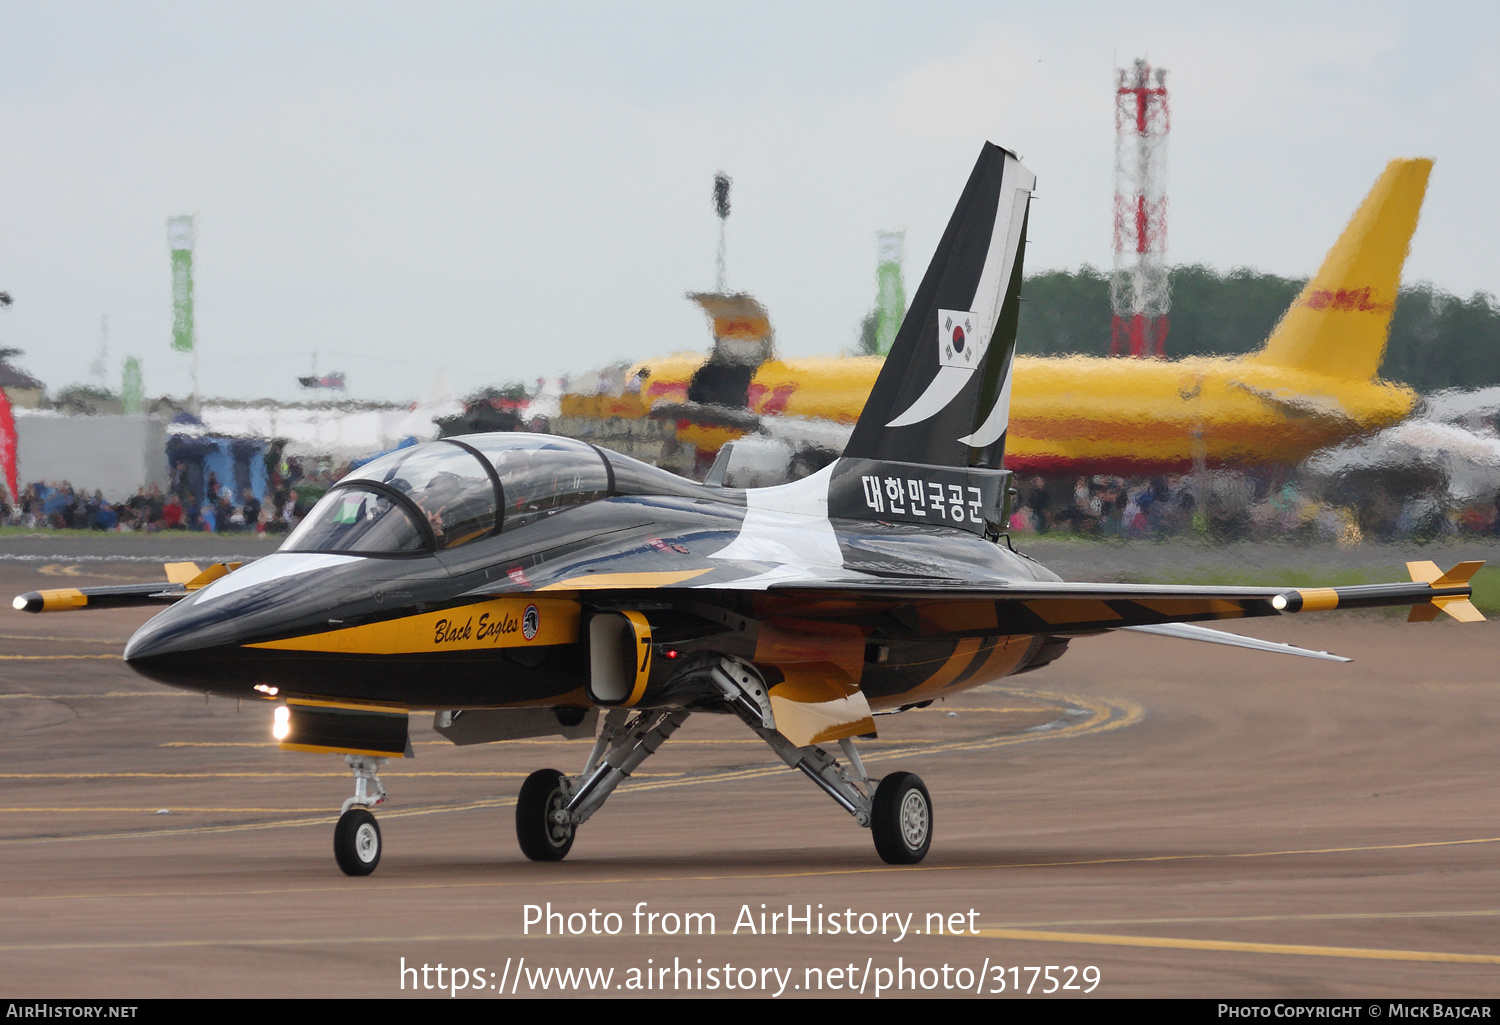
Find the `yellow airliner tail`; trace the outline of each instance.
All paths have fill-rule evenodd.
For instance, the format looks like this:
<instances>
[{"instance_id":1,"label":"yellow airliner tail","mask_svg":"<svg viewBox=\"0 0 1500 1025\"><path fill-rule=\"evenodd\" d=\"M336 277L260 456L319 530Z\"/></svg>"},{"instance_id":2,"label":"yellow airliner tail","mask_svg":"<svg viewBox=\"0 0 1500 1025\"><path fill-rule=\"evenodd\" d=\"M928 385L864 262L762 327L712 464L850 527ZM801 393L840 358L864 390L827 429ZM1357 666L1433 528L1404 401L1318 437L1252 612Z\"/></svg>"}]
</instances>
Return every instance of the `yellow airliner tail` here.
<instances>
[{"instance_id":1,"label":"yellow airliner tail","mask_svg":"<svg viewBox=\"0 0 1500 1025\"><path fill-rule=\"evenodd\" d=\"M1433 161L1425 158L1392 160L1329 252L1319 270L1284 315L1262 351L1248 357L1248 361L1281 365L1346 379L1366 380L1376 375L1383 358L1402 269L1419 215Z\"/></svg>"}]
</instances>

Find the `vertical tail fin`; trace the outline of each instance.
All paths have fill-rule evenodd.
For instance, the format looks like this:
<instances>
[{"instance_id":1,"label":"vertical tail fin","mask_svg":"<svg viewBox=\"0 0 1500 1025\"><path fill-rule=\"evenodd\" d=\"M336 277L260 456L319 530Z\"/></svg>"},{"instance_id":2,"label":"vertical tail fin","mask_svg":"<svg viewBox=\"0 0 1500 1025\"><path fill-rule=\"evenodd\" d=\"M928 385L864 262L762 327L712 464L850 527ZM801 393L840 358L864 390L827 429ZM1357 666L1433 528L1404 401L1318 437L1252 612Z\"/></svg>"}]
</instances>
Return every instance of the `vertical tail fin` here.
<instances>
[{"instance_id":1,"label":"vertical tail fin","mask_svg":"<svg viewBox=\"0 0 1500 1025\"><path fill-rule=\"evenodd\" d=\"M982 531L995 528L1003 501L1003 461L1028 209L1036 178L1009 152L986 142L914 298L830 483L830 512L834 515L927 522Z\"/></svg>"},{"instance_id":2,"label":"vertical tail fin","mask_svg":"<svg viewBox=\"0 0 1500 1025\"><path fill-rule=\"evenodd\" d=\"M1323 265L1286 312L1262 351L1246 358L1251 361L1289 366L1342 378L1364 380L1376 375L1382 361L1403 266L1418 219L1432 165L1431 159L1400 159L1391 161L1324 260Z\"/></svg>"}]
</instances>

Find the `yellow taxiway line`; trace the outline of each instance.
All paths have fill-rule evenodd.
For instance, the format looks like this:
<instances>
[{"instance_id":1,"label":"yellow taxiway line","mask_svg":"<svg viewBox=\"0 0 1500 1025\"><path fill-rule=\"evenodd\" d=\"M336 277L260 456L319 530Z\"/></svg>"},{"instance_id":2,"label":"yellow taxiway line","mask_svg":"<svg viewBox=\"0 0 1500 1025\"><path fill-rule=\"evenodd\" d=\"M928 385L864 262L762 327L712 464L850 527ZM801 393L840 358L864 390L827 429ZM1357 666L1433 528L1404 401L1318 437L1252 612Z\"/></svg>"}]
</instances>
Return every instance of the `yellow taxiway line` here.
<instances>
[{"instance_id":1,"label":"yellow taxiway line","mask_svg":"<svg viewBox=\"0 0 1500 1025\"><path fill-rule=\"evenodd\" d=\"M1060 932L1017 929L994 929L980 928L975 938L1014 940L1028 942L1044 942L1229 952L1383 960L1486 964L1500 964L1500 955L1475 954L1371 948L1356 948L1198 939Z\"/></svg>"}]
</instances>

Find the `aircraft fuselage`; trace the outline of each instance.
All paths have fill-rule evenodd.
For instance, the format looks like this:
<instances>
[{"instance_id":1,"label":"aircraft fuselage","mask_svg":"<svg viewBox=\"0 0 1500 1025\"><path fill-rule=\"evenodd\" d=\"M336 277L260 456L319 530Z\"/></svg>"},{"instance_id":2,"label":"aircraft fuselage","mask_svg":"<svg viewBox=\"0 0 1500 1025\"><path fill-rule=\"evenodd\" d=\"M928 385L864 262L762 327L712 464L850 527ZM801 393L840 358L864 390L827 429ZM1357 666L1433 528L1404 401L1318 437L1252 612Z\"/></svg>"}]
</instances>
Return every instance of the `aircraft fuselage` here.
<instances>
[{"instance_id":1,"label":"aircraft fuselage","mask_svg":"<svg viewBox=\"0 0 1500 1025\"><path fill-rule=\"evenodd\" d=\"M961 639L924 639L918 626L872 619L859 628L822 621L802 603L795 616L779 612L776 595L747 589L727 603L719 590L715 606L742 619L732 627L694 614L694 587L722 575L713 558L741 535L746 513L741 492L678 483L696 497L617 497L575 507L517 529L433 554L387 555L305 552L276 553L215 582L158 615L138 631L125 652L131 668L159 682L231 697L289 696L420 709L589 704L587 615L619 605L611 589L657 584L651 604L654 662L640 708L674 699L663 689L679 662L702 650L740 657L788 677L805 670L859 688L876 710L918 702L989 682L1037 663L1045 643L1034 633L998 629ZM833 520L847 574L887 583L941 576L976 584L1057 579L1039 565L993 542L962 530Z\"/></svg>"},{"instance_id":2,"label":"aircraft fuselage","mask_svg":"<svg viewBox=\"0 0 1500 1025\"><path fill-rule=\"evenodd\" d=\"M1199 357L1174 360L1017 356L1005 464L1019 474L1117 473L1130 475L1189 471L1196 467L1294 465L1326 446L1384 429L1409 415L1417 398L1410 389L1374 378L1358 380L1260 361L1255 357ZM751 413L853 424L884 361L873 357L769 360L755 372L746 402ZM650 361L642 396L597 397L598 415L643 417L656 402L681 401L702 357L679 356ZM745 432L741 429L684 421L676 428L680 439L712 452Z\"/></svg>"}]
</instances>

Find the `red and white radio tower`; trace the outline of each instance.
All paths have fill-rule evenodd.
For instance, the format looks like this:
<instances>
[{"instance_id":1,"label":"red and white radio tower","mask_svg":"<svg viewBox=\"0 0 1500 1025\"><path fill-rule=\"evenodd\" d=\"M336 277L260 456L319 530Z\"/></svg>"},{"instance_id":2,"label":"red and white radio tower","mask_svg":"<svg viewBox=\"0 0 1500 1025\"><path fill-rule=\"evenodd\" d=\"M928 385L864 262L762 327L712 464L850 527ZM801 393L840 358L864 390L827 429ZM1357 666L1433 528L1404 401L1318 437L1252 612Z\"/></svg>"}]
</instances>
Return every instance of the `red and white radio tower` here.
<instances>
[{"instance_id":1,"label":"red and white radio tower","mask_svg":"<svg viewBox=\"0 0 1500 1025\"><path fill-rule=\"evenodd\" d=\"M1170 300L1168 273L1165 264L1167 230L1166 147L1170 121L1165 69L1153 69L1146 60L1137 59L1131 68L1117 69L1114 223L1114 263L1110 286L1112 311L1111 354L1164 358Z\"/></svg>"}]
</instances>

